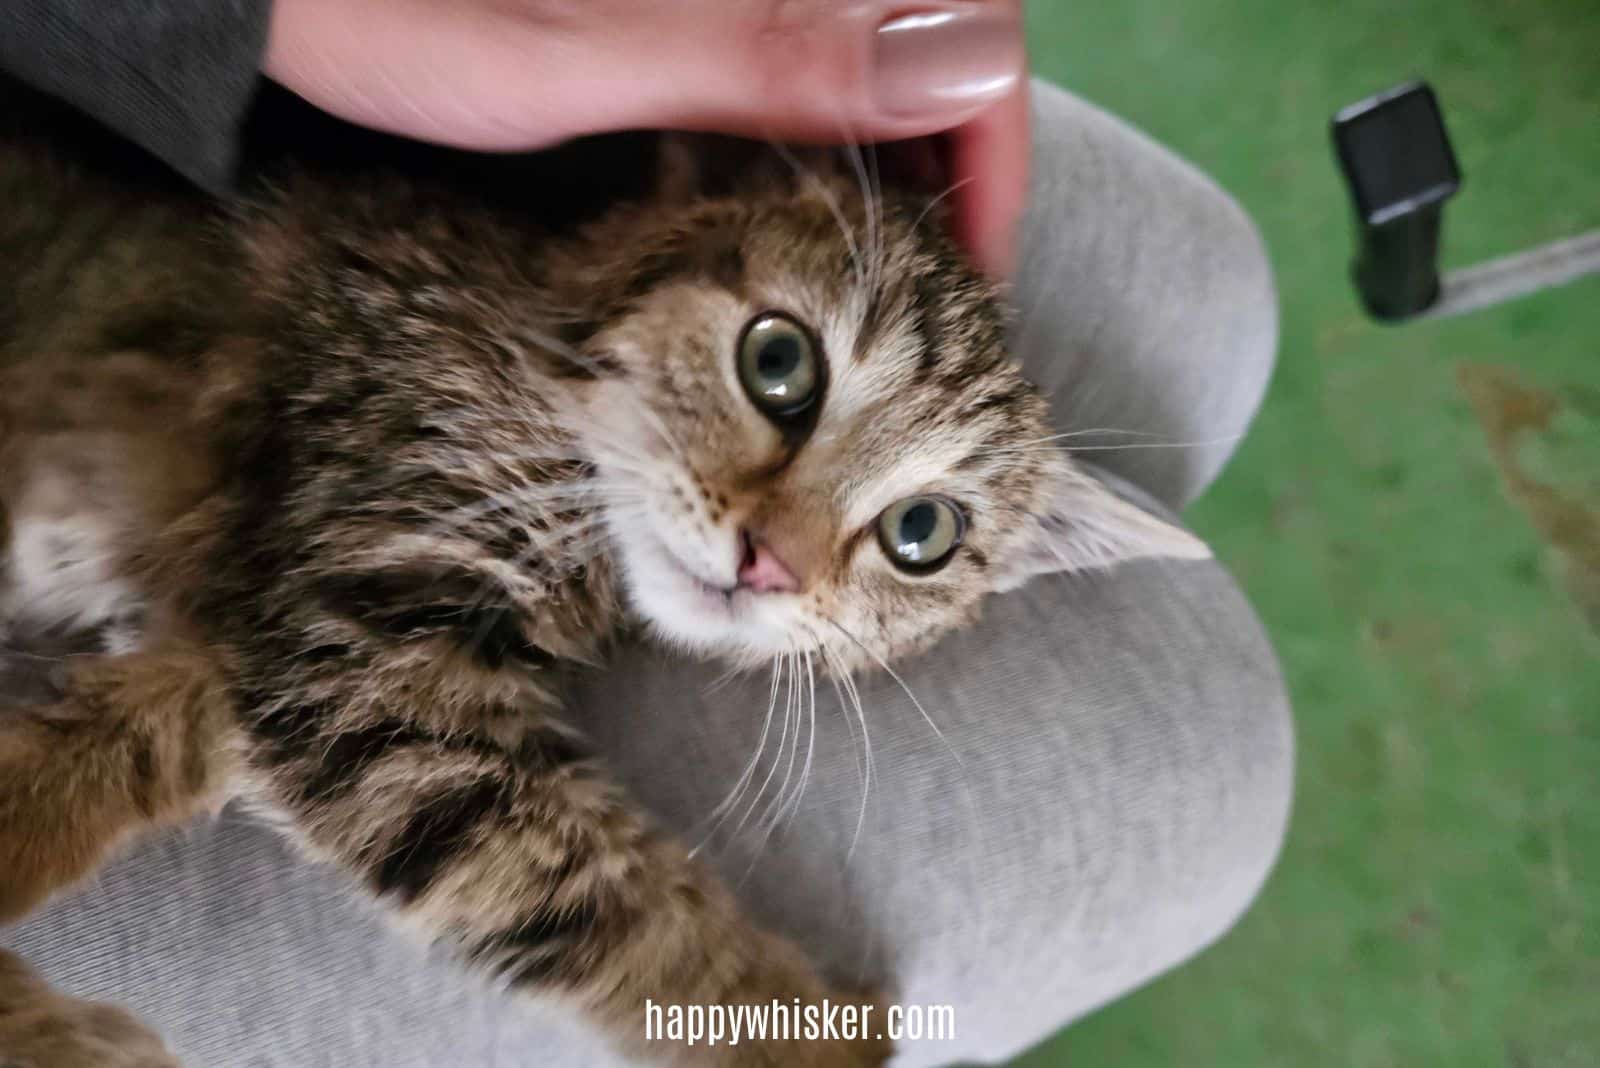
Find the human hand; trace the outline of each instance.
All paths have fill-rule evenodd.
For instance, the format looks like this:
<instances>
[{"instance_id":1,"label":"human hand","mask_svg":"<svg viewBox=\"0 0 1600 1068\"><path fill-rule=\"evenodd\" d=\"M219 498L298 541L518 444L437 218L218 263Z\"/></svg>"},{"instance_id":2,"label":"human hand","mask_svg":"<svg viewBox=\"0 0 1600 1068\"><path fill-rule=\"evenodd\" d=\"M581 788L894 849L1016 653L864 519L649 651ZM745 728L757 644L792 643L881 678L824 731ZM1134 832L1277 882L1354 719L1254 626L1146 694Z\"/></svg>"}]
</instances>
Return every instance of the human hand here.
<instances>
[{"instance_id":1,"label":"human hand","mask_svg":"<svg viewBox=\"0 0 1600 1068\"><path fill-rule=\"evenodd\" d=\"M941 134L946 179L954 183L952 227L980 266L997 275L1008 273L1026 190L1029 140L1020 0L560 0L275 0L263 69L267 75L323 109L355 123L436 143L481 150L527 150L589 133L646 128L693 130L802 141L890 141Z\"/></svg>"}]
</instances>

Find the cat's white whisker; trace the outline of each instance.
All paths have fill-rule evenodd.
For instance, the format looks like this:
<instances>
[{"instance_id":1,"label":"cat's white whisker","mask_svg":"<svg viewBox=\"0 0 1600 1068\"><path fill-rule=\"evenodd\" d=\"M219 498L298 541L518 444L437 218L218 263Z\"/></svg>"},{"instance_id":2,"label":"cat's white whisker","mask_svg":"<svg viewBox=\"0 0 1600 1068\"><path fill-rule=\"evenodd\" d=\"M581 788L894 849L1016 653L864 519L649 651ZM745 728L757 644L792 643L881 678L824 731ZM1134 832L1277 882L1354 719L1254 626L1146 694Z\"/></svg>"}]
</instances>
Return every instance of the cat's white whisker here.
<instances>
[{"instance_id":1,"label":"cat's white whisker","mask_svg":"<svg viewBox=\"0 0 1600 1068\"><path fill-rule=\"evenodd\" d=\"M703 836L689 851L691 856L696 856L710 841L737 807L744 794L753 782L765 752L774 716L780 676L781 658L774 658L771 667L771 683L769 689L769 701L764 718L761 732L751 757L732 788L702 821L711 824ZM723 679L732 678L737 672L731 671L724 674Z\"/></svg>"},{"instance_id":2,"label":"cat's white whisker","mask_svg":"<svg viewBox=\"0 0 1600 1068\"><path fill-rule=\"evenodd\" d=\"M605 468L646 475L659 464L659 458L642 450L640 443L597 420L582 427L574 427L571 432L582 435L592 459ZM654 414L646 409L639 425L651 432L667 449L670 455L679 460L684 458L683 450Z\"/></svg>"},{"instance_id":3,"label":"cat's white whisker","mask_svg":"<svg viewBox=\"0 0 1600 1068\"><path fill-rule=\"evenodd\" d=\"M709 696L719 692L734 679L744 673L744 669L739 664L725 669L701 690L704 695Z\"/></svg>"},{"instance_id":4,"label":"cat's white whisker","mask_svg":"<svg viewBox=\"0 0 1600 1068\"><path fill-rule=\"evenodd\" d=\"M806 674L806 700L801 709L802 714L809 719L809 728L806 757L800 772L800 778L787 807L788 818L792 821L797 814L812 770L817 732L816 697L814 668L811 650L803 650Z\"/></svg>"},{"instance_id":5,"label":"cat's white whisker","mask_svg":"<svg viewBox=\"0 0 1600 1068\"><path fill-rule=\"evenodd\" d=\"M787 655L789 663L788 688L785 705L786 722L792 715L794 728L783 778L770 804L764 808L764 814L758 826L759 840L752 858L752 868L759 859L774 832L781 823L791 801L795 767L799 757L801 735L807 725L800 674L801 652L793 649ZM783 756L781 745L779 759Z\"/></svg>"},{"instance_id":6,"label":"cat's white whisker","mask_svg":"<svg viewBox=\"0 0 1600 1068\"><path fill-rule=\"evenodd\" d=\"M846 245L859 288L866 289L865 266L860 248L837 199L827 185L799 160L788 147L776 140L768 138L767 142L792 170L805 181L808 187L821 198L838 225L841 236Z\"/></svg>"},{"instance_id":7,"label":"cat's white whisker","mask_svg":"<svg viewBox=\"0 0 1600 1068\"><path fill-rule=\"evenodd\" d=\"M874 292L882 286L884 274L887 267L888 244L886 223L884 216L881 176L876 143L869 143L867 147L867 155L870 165L870 198L868 204L868 211L876 220L874 228L876 233L877 243L876 257L877 267L876 275L872 281Z\"/></svg>"},{"instance_id":8,"label":"cat's white whisker","mask_svg":"<svg viewBox=\"0 0 1600 1068\"><path fill-rule=\"evenodd\" d=\"M762 801L777 772L788 739L790 722L789 711L786 702L784 721L778 743L777 754L768 769L767 774L733 829L735 835L741 832ZM789 665L791 653L786 650L778 656L773 689L773 703L776 704L776 696Z\"/></svg>"},{"instance_id":9,"label":"cat's white whisker","mask_svg":"<svg viewBox=\"0 0 1600 1068\"><path fill-rule=\"evenodd\" d=\"M875 662L896 684L911 702L930 729L956 763L958 770L957 779L971 833L977 834L983 825L976 799L973 794L971 776L966 763L905 681L884 659L847 629L832 619L825 620ZM980 885L981 873L976 870L975 852L964 851L972 885ZM989 920L981 896L977 904L977 923L980 937ZM852 842L851 852L847 852L847 861L855 846Z\"/></svg>"},{"instance_id":10,"label":"cat's white whisker","mask_svg":"<svg viewBox=\"0 0 1600 1068\"><path fill-rule=\"evenodd\" d=\"M834 675L837 688L842 688L848 700L847 713L853 711L861 729L862 751L861 767L862 792L856 825L846 857L848 863L860 838L864 826L875 766L869 728L858 688L853 677L848 672L842 658L824 645L823 650L833 656L835 666Z\"/></svg>"},{"instance_id":11,"label":"cat's white whisker","mask_svg":"<svg viewBox=\"0 0 1600 1068\"><path fill-rule=\"evenodd\" d=\"M988 459L1000 459L1038 455L1048 455L1057 448L1072 453L1142 449L1197 448L1234 443L1242 439L1242 434L1224 435L1216 438L1191 441L1176 441L1072 444L1070 440L1093 435L1116 433L1134 436L1158 436L1137 431L1111 429L1107 428L1067 432L1009 445L975 450L973 456Z\"/></svg>"},{"instance_id":12,"label":"cat's white whisker","mask_svg":"<svg viewBox=\"0 0 1600 1068\"><path fill-rule=\"evenodd\" d=\"M605 377L606 371L591 359L560 340L538 332L524 324L522 331L542 347L574 362L598 378ZM683 453L656 412L647 405L635 405L630 413L641 419L641 424L653 430L675 455L681 457ZM597 428L591 421L565 427L568 432L583 440L596 440Z\"/></svg>"},{"instance_id":13,"label":"cat's white whisker","mask_svg":"<svg viewBox=\"0 0 1600 1068\"><path fill-rule=\"evenodd\" d=\"M913 230L918 229L926 219L929 214L934 210L946 199L973 182L974 178L969 176L953 183L929 200L915 219L912 225Z\"/></svg>"},{"instance_id":14,"label":"cat's white whisker","mask_svg":"<svg viewBox=\"0 0 1600 1068\"><path fill-rule=\"evenodd\" d=\"M800 779L776 808L766 826L763 841L787 819L793 820L800 810L800 800L805 794L805 786L811 779L811 763L816 752L816 675L811 664L811 651L804 651L796 655L805 657L805 690L798 687L798 659L795 666L795 751L789 758L793 759L800 749L800 731L807 729L805 762L800 769Z\"/></svg>"},{"instance_id":15,"label":"cat's white whisker","mask_svg":"<svg viewBox=\"0 0 1600 1068\"><path fill-rule=\"evenodd\" d=\"M876 198L870 185L859 144L847 122L840 122L841 141L845 146L861 194L866 224L866 264L867 270L863 288L868 299L864 302L864 306L870 306L870 295L876 292L880 284L883 252Z\"/></svg>"},{"instance_id":16,"label":"cat's white whisker","mask_svg":"<svg viewBox=\"0 0 1600 1068\"><path fill-rule=\"evenodd\" d=\"M1041 437L1017 442L1019 446L1038 444L1095 434L1120 434L1138 437L1159 437L1152 432L1142 431L1127 428L1105 427L1094 427L1062 432Z\"/></svg>"},{"instance_id":17,"label":"cat's white whisker","mask_svg":"<svg viewBox=\"0 0 1600 1068\"><path fill-rule=\"evenodd\" d=\"M959 754L910 688L884 658L836 621L829 619L829 623L878 665L901 689L938 739L947 749L965 772L965 764Z\"/></svg>"},{"instance_id":18,"label":"cat's white whisker","mask_svg":"<svg viewBox=\"0 0 1600 1068\"><path fill-rule=\"evenodd\" d=\"M1140 442L1120 444L1090 445L1076 445L1068 447L1071 452L1112 451L1117 450L1148 449L1196 448L1235 443L1242 440L1243 434L1238 433L1215 438L1184 442Z\"/></svg>"},{"instance_id":19,"label":"cat's white whisker","mask_svg":"<svg viewBox=\"0 0 1600 1068\"><path fill-rule=\"evenodd\" d=\"M795 725L792 743L783 779L775 796L765 823L762 839L764 845L779 822L785 808L799 755L801 735L805 726L800 673L800 655L798 651L791 651L790 658L789 688L786 703L786 715L793 714Z\"/></svg>"},{"instance_id":20,"label":"cat's white whisker","mask_svg":"<svg viewBox=\"0 0 1600 1068\"><path fill-rule=\"evenodd\" d=\"M530 342L542 350L564 359L597 378L604 377L607 372L597 362L556 337L534 328L526 323L512 324L513 340Z\"/></svg>"},{"instance_id":21,"label":"cat's white whisker","mask_svg":"<svg viewBox=\"0 0 1600 1068\"><path fill-rule=\"evenodd\" d=\"M580 484L531 484L513 489L491 492L485 499L462 505L437 515L429 521L429 532L442 533L465 526L474 520L501 511L510 512L516 510L535 511L543 518L553 514L549 509L535 509L537 505L558 501L580 502L586 497L603 493L606 487L594 480L586 479Z\"/></svg>"},{"instance_id":22,"label":"cat's white whisker","mask_svg":"<svg viewBox=\"0 0 1600 1068\"><path fill-rule=\"evenodd\" d=\"M787 685L784 708L784 730L771 771L776 772L778 763L785 763L784 775L770 801L762 806L762 815L754 828L759 837L751 853L750 862L740 880L740 886L747 879L761 859L786 806L795 763L798 757L800 735L804 725L803 711L799 702L799 672L800 658L798 650L790 649L782 654L787 668L786 677ZM756 796L758 802L765 792L765 783L762 792ZM788 751L787 763L783 760L786 747ZM753 814L754 805L745 815ZM790 727L793 721L792 743ZM742 819L737 831L743 827Z\"/></svg>"},{"instance_id":23,"label":"cat's white whisker","mask_svg":"<svg viewBox=\"0 0 1600 1068\"><path fill-rule=\"evenodd\" d=\"M852 752L855 759L858 778L861 782L861 801L851 843L846 855L846 863L852 857L855 846L859 839L864 823L869 782L861 750L864 740L858 742L851 708L847 701L844 690L836 673L830 673L829 679L853 745ZM831 660L829 652L824 646L821 651L826 664Z\"/></svg>"}]
</instances>

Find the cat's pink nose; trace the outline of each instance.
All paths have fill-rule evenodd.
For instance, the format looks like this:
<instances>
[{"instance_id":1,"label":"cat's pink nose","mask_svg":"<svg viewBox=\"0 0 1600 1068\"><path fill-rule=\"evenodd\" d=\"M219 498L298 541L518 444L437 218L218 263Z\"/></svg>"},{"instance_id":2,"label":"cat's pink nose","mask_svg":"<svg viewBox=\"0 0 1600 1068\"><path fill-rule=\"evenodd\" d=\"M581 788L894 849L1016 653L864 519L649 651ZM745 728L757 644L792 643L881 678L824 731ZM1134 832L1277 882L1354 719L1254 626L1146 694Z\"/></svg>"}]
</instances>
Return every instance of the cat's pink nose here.
<instances>
[{"instance_id":1,"label":"cat's pink nose","mask_svg":"<svg viewBox=\"0 0 1600 1068\"><path fill-rule=\"evenodd\" d=\"M762 593L771 592L795 593L799 591L800 584L793 572L763 543L746 531L741 533L743 553L737 575L739 587Z\"/></svg>"}]
</instances>

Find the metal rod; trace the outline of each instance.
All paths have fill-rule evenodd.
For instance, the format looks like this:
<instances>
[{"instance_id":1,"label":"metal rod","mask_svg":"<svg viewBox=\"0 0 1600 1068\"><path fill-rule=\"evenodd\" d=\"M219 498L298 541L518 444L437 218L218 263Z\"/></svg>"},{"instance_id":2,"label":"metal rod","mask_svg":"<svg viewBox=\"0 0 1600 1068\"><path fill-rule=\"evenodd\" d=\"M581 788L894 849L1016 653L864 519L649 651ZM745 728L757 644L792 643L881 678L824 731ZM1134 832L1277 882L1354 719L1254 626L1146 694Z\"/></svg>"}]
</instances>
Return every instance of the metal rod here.
<instances>
[{"instance_id":1,"label":"metal rod","mask_svg":"<svg viewBox=\"0 0 1600 1068\"><path fill-rule=\"evenodd\" d=\"M1589 274L1600 272L1600 229L1446 274L1442 280L1439 299L1414 318L1421 319L1454 316L1518 298L1539 290L1561 286Z\"/></svg>"}]
</instances>

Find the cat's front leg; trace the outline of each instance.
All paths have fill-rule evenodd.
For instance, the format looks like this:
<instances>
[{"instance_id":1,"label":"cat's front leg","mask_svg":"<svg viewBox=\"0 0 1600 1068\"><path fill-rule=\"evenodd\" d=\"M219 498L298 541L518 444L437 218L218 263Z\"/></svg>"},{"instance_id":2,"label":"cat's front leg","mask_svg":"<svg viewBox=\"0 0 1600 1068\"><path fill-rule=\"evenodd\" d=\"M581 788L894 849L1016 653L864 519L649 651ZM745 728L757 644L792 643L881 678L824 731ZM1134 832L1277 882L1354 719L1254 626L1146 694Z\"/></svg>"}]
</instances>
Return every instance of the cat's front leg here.
<instances>
[{"instance_id":1,"label":"cat's front leg","mask_svg":"<svg viewBox=\"0 0 1600 1068\"><path fill-rule=\"evenodd\" d=\"M53 989L17 956L0 949L0 1068L179 1068L179 1064L156 1034L123 1009L111 1005L70 998Z\"/></svg>"},{"instance_id":2,"label":"cat's front leg","mask_svg":"<svg viewBox=\"0 0 1600 1068\"><path fill-rule=\"evenodd\" d=\"M226 778L231 710L213 662L194 649L173 645L153 651L113 657L88 656L60 662L43 703L0 699L0 922L16 918L55 891L92 871L115 845L143 829L183 819L217 795ZM179 1068L159 1037L122 1008L70 998L56 991L14 955L0 949L0 1068Z\"/></svg>"},{"instance_id":3,"label":"cat's front leg","mask_svg":"<svg viewBox=\"0 0 1600 1068\"><path fill-rule=\"evenodd\" d=\"M177 645L120 656L86 656L61 662L55 694L43 704L13 702L0 695L0 923L21 916L51 894L94 870L112 848L138 831L183 820L219 796L227 777L232 710L213 662L197 650Z\"/></svg>"},{"instance_id":4,"label":"cat's front leg","mask_svg":"<svg viewBox=\"0 0 1600 1068\"><path fill-rule=\"evenodd\" d=\"M542 712L532 691L509 672L490 671L445 643L384 645L346 637L334 658L300 649L283 670L263 673L254 681L261 707L250 717L252 775L275 804L288 812L312 851L350 868L409 925L454 945L465 958L525 991L556 996L584 1010L622 1049L670 1064L876 1066L889 1055L885 1042L751 1041L709 1049L646 1041L645 1004L712 1005L842 1002L795 947L757 928L742 916L729 892L676 842L648 825L567 732Z\"/></svg>"}]
</instances>

